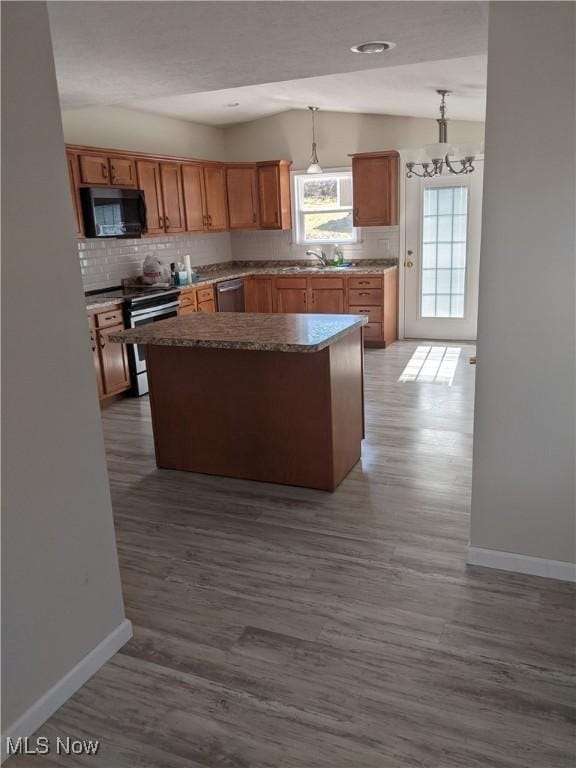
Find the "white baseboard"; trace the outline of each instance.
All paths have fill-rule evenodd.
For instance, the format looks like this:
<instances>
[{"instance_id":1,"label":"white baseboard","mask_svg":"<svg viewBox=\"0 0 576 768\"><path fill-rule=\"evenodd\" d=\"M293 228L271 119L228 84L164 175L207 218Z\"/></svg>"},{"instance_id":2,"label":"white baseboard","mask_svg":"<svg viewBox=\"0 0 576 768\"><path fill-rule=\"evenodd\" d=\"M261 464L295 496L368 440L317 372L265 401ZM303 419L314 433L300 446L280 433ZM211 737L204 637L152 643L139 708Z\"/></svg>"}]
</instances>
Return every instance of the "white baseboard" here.
<instances>
[{"instance_id":1,"label":"white baseboard","mask_svg":"<svg viewBox=\"0 0 576 768\"><path fill-rule=\"evenodd\" d=\"M124 644L130 640L133 634L131 622L125 618L121 623L77 664L44 694L21 716L9 726L2 735L0 763L6 759L7 738L29 737L105 664Z\"/></svg>"},{"instance_id":2,"label":"white baseboard","mask_svg":"<svg viewBox=\"0 0 576 768\"><path fill-rule=\"evenodd\" d=\"M467 557L468 564L554 579L571 582L576 582L576 564L563 561L557 561L518 554L469 546Z\"/></svg>"}]
</instances>

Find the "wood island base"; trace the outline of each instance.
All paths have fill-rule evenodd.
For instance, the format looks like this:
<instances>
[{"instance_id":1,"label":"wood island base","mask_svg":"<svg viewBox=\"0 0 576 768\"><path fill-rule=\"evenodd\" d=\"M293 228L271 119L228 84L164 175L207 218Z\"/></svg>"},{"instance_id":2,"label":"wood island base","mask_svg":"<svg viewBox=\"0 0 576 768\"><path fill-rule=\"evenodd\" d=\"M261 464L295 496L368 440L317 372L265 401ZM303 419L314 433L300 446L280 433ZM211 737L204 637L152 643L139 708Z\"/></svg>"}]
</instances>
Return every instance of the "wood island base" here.
<instances>
[{"instance_id":1,"label":"wood island base","mask_svg":"<svg viewBox=\"0 0 576 768\"><path fill-rule=\"evenodd\" d=\"M357 328L318 352L291 352L151 345L146 350L157 467L333 491L359 460L364 429L362 329Z\"/></svg>"}]
</instances>

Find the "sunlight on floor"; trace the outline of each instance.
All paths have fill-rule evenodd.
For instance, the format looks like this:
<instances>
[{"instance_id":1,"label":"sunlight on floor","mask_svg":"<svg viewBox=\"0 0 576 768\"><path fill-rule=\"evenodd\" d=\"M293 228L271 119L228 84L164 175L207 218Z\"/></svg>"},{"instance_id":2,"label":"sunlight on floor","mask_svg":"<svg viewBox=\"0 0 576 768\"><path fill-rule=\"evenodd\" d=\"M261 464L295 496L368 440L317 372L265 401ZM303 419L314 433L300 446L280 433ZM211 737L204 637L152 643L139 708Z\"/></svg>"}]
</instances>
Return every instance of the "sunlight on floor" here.
<instances>
[{"instance_id":1,"label":"sunlight on floor","mask_svg":"<svg viewBox=\"0 0 576 768\"><path fill-rule=\"evenodd\" d=\"M418 346L399 378L398 382L432 382L452 385L461 351L461 347L427 346Z\"/></svg>"}]
</instances>

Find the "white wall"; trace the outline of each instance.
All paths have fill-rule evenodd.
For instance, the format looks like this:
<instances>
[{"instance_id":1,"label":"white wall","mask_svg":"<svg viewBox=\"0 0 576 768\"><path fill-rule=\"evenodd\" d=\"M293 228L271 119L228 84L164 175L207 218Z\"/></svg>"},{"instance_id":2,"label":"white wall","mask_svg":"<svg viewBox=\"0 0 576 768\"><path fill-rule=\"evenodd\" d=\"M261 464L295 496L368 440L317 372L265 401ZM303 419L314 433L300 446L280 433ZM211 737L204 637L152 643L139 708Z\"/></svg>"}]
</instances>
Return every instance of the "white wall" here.
<instances>
[{"instance_id":1,"label":"white wall","mask_svg":"<svg viewBox=\"0 0 576 768\"><path fill-rule=\"evenodd\" d=\"M225 154L224 133L221 128L204 125L116 106L99 106L75 110L63 111L62 116L64 135L66 143L130 150L137 152L165 154L205 159L222 160Z\"/></svg>"},{"instance_id":2,"label":"white wall","mask_svg":"<svg viewBox=\"0 0 576 768\"><path fill-rule=\"evenodd\" d=\"M85 310L76 245L51 44L45 3L2 3L2 101L3 339L2 658L2 728L3 734L100 643L124 626L124 613L96 387L87 332ZM50 713L50 702L44 702L39 712L25 720L28 727L39 725L38 718Z\"/></svg>"},{"instance_id":3,"label":"white wall","mask_svg":"<svg viewBox=\"0 0 576 768\"><path fill-rule=\"evenodd\" d=\"M574 484L575 468L575 192L576 166L574 3L521 2L492 4L490 13L485 168L479 302L479 327L472 504L471 546L558 561L574 562L576 545Z\"/></svg>"},{"instance_id":4,"label":"white wall","mask_svg":"<svg viewBox=\"0 0 576 768\"><path fill-rule=\"evenodd\" d=\"M437 142L438 128L435 120L418 118L329 112L319 112L317 116L317 141L320 164L326 168L351 166L350 153L404 148ZM294 110L250 122L227 127L225 131L226 158L230 161L247 161L277 159L288 159L293 161L293 169L298 170L306 168L310 161L311 137L311 118L308 110ZM483 140L484 128L483 123L451 121L449 127L449 137L451 141L472 142Z\"/></svg>"}]
</instances>

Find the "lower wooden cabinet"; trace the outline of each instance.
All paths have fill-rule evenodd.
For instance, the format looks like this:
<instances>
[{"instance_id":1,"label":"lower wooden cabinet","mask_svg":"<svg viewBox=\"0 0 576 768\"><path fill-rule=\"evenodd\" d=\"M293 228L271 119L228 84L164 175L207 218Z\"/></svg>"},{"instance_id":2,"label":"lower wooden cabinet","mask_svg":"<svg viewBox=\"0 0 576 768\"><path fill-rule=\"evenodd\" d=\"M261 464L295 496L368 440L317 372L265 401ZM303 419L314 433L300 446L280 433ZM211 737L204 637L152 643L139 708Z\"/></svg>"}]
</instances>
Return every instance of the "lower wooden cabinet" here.
<instances>
[{"instance_id":1,"label":"lower wooden cabinet","mask_svg":"<svg viewBox=\"0 0 576 768\"><path fill-rule=\"evenodd\" d=\"M275 279L275 311L279 313L305 313L309 311L308 306L308 283L307 278L301 277L293 278L289 277Z\"/></svg>"},{"instance_id":2,"label":"lower wooden cabinet","mask_svg":"<svg viewBox=\"0 0 576 768\"><path fill-rule=\"evenodd\" d=\"M270 277L252 277L244 280L245 311L253 313L274 313L273 290L273 279Z\"/></svg>"},{"instance_id":3,"label":"lower wooden cabinet","mask_svg":"<svg viewBox=\"0 0 576 768\"><path fill-rule=\"evenodd\" d=\"M98 394L101 402L130 389L130 377L127 354L125 345L108 341L107 335L124 329L124 324L121 320L122 316L121 307L100 312L93 312L88 315L88 320L93 361L96 375Z\"/></svg>"}]
</instances>

